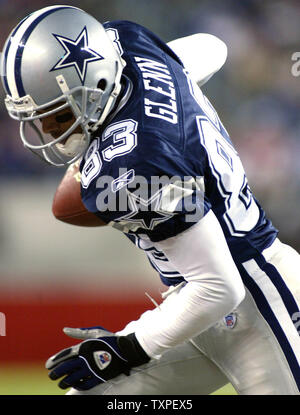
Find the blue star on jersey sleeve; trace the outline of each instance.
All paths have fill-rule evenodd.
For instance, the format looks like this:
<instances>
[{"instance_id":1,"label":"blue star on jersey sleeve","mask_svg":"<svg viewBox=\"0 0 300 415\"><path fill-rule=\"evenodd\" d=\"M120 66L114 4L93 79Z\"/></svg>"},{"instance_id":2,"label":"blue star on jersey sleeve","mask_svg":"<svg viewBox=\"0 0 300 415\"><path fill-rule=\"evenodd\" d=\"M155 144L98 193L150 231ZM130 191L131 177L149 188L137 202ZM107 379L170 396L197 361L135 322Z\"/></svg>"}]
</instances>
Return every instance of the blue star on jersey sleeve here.
<instances>
[{"instance_id":1,"label":"blue star on jersey sleeve","mask_svg":"<svg viewBox=\"0 0 300 415\"><path fill-rule=\"evenodd\" d=\"M118 217L117 223L115 227L123 227L124 231L129 230L137 230L138 228L142 228L148 230L153 230L155 226L173 217L175 213L170 213L165 211L161 209L161 205L162 191L159 191L146 200L139 196L138 196L131 192L127 192L129 209L130 211L126 215Z\"/></svg>"},{"instance_id":2,"label":"blue star on jersey sleeve","mask_svg":"<svg viewBox=\"0 0 300 415\"><path fill-rule=\"evenodd\" d=\"M162 163L161 159L156 161L152 159L151 163L145 164L139 170L139 174L135 174L133 168L125 172L121 169L119 177L115 178L116 174L109 179L105 176L100 177L96 183L97 194L93 190L91 201L96 201L96 208L93 209L95 213L111 226L125 233L146 234L154 241L171 237L199 221L211 207L205 199L203 177L185 177L166 175L158 176L158 166ZM164 172L167 171L166 157L164 155ZM90 203L85 197L85 205ZM148 173L149 165L151 169Z\"/></svg>"}]
</instances>

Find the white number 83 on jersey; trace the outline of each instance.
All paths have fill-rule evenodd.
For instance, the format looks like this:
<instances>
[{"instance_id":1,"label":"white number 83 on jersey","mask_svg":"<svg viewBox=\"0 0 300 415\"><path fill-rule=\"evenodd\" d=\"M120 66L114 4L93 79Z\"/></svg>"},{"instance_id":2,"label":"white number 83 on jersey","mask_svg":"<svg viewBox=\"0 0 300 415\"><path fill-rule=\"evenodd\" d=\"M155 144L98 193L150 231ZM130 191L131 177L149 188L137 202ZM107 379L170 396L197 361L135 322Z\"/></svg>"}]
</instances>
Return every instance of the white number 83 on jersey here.
<instances>
[{"instance_id":1,"label":"white number 83 on jersey","mask_svg":"<svg viewBox=\"0 0 300 415\"><path fill-rule=\"evenodd\" d=\"M131 119L126 120L115 123L108 126L103 133L101 139L103 143L112 137L112 144L111 144L101 151L101 156L99 150L99 139L92 141L92 142L86 154L84 167L82 168L81 183L84 188L88 187L92 180L98 176L103 166L103 160L109 162L115 158L130 153L137 145L137 129L138 123Z\"/></svg>"}]
</instances>

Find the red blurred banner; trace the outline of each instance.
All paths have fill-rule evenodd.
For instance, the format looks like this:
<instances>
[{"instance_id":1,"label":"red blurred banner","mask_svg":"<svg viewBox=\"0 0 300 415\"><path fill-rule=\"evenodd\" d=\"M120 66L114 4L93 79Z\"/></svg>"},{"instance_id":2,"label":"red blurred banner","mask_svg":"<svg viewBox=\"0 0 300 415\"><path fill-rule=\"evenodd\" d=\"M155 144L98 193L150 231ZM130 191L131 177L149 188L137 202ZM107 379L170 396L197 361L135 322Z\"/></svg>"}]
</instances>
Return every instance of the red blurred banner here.
<instances>
[{"instance_id":1,"label":"red blurred banner","mask_svg":"<svg viewBox=\"0 0 300 415\"><path fill-rule=\"evenodd\" d=\"M87 327L100 325L112 331L120 330L130 321L137 319L142 312L154 307L145 296L135 292L130 295L125 295L109 293L75 293L70 294L61 289L59 291L27 293L14 295L1 292L0 297L0 311L5 317L5 336L0 336L0 363L45 360L51 355L63 348L78 343L77 340L69 338L61 331L64 326L74 327Z\"/></svg>"}]
</instances>

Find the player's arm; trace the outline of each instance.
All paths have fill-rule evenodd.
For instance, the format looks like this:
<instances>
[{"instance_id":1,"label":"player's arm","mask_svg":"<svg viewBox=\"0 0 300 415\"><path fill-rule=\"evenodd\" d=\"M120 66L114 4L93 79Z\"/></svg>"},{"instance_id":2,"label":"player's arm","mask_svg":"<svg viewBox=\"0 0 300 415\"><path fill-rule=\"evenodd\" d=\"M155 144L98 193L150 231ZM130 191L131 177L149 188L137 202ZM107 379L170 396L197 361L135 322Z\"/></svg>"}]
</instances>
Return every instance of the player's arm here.
<instances>
[{"instance_id":1,"label":"player's arm","mask_svg":"<svg viewBox=\"0 0 300 415\"><path fill-rule=\"evenodd\" d=\"M117 334L123 335L134 331L139 343L150 357L158 357L166 350L192 337L209 328L238 306L245 296L245 289L228 247L222 230L213 212L210 210L199 222L184 232L174 237L165 240L157 244L157 248L164 253L167 258L184 278L187 284L175 294L166 298L158 308L144 313L139 320L132 322L122 331Z\"/></svg>"},{"instance_id":2,"label":"player's arm","mask_svg":"<svg viewBox=\"0 0 300 415\"><path fill-rule=\"evenodd\" d=\"M159 248L185 278L187 284L176 293L166 298L158 308L143 313L139 319L130 323L121 331L115 334L92 328L88 330L80 329L70 329L65 333L73 337L85 339L82 343L64 350L49 358L45 366L50 370L50 378L54 380L61 379L59 386L64 389L71 386L80 389L87 389L113 378L123 373L129 376L131 368L146 363L152 358L157 358L168 349L189 339L207 329L233 310L244 299L245 291L240 276L233 261L220 226L214 214L210 210L199 222L184 232L159 243Z\"/></svg>"},{"instance_id":3,"label":"player's arm","mask_svg":"<svg viewBox=\"0 0 300 415\"><path fill-rule=\"evenodd\" d=\"M168 45L177 55L181 60L191 76L198 84L200 86L206 83L224 64L227 58L227 46L223 41L214 35L203 33L196 34L180 38L169 42Z\"/></svg>"}]
</instances>

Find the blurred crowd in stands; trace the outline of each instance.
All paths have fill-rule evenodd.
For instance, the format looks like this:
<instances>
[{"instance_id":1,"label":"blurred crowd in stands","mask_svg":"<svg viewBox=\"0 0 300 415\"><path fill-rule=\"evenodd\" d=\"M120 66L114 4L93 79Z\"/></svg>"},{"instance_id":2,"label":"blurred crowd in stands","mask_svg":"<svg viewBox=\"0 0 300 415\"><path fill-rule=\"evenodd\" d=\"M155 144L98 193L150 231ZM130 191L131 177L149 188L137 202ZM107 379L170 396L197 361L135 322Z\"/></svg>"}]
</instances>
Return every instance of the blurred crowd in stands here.
<instances>
[{"instance_id":1,"label":"blurred crowd in stands","mask_svg":"<svg viewBox=\"0 0 300 415\"><path fill-rule=\"evenodd\" d=\"M148 27L166 41L197 32L204 32L214 34L224 40L228 47L228 59L223 69L204 86L203 90L216 108L236 147L241 156L251 186L256 196L280 231L280 238L300 249L300 78L292 74L292 54L300 49L300 4L299 0L134 0L114 0L54 1L48 2L44 0L0 0L0 51L11 29L27 14L42 7L57 4L68 4L83 8L101 21L120 19L132 20ZM61 175L61 170L46 166L28 151L23 149L18 133L18 124L7 116L3 102L4 93L1 89L0 97L0 178L10 178L27 177L33 180L39 180L42 176Z\"/></svg>"}]
</instances>

